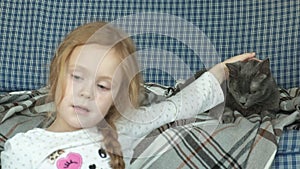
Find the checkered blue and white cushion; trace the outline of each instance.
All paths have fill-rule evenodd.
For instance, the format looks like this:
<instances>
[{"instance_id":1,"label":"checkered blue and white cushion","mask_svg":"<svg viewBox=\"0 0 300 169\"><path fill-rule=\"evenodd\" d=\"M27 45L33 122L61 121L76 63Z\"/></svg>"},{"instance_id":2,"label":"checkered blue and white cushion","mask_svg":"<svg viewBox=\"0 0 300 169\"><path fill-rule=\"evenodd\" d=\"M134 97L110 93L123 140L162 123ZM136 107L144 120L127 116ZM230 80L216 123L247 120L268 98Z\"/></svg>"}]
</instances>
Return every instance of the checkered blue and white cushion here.
<instances>
[{"instance_id":1,"label":"checkered blue and white cushion","mask_svg":"<svg viewBox=\"0 0 300 169\"><path fill-rule=\"evenodd\" d=\"M156 82L165 85L174 85L177 79L184 79L190 76L198 70L204 67L208 68L214 64L231 56L247 52L255 51L260 59L269 57L271 60L272 71L280 86L287 88L299 85L300 74L299 67L300 60L299 37L300 1L295 0L289 1L267 1L237 0L225 2L198 0L193 1L177 0L152 1L144 0L127 1L119 0L98 0L80 1L42 0L38 1L26 0L21 1L15 0L1 0L0 45L1 50L0 63L0 91L30 90L39 88L47 84L50 61L58 45L66 34L77 26L87 22L101 20L114 23L126 29L136 42L140 61L146 81Z\"/></svg>"}]
</instances>

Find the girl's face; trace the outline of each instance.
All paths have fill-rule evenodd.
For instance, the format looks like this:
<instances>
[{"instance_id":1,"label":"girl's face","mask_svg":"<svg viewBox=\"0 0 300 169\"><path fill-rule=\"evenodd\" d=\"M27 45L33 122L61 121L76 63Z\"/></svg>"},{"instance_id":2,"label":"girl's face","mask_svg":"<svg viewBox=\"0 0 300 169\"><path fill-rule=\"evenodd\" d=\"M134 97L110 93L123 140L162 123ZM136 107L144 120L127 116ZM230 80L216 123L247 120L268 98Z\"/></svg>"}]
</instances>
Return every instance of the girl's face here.
<instances>
[{"instance_id":1,"label":"girl's face","mask_svg":"<svg viewBox=\"0 0 300 169\"><path fill-rule=\"evenodd\" d=\"M121 73L116 73L116 70L121 61L118 55L115 51L96 44L90 44L81 46L75 48L71 54L69 63L67 69L65 92L62 100L57 106L57 117L53 124L49 128L50 130L59 131L71 131L79 129L92 127L98 124L105 116L113 103L113 92L118 92L121 85L115 82L121 82Z\"/></svg>"}]
</instances>

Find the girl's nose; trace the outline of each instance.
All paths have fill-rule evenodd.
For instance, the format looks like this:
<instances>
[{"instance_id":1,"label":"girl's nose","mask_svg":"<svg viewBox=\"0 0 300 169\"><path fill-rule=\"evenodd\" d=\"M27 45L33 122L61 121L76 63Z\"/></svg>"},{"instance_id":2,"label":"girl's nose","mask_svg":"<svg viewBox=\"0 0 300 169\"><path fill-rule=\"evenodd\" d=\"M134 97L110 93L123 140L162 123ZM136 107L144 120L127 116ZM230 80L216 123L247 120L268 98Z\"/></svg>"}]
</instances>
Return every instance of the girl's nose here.
<instances>
[{"instance_id":1,"label":"girl's nose","mask_svg":"<svg viewBox=\"0 0 300 169\"><path fill-rule=\"evenodd\" d=\"M80 96L85 98L88 99L92 99L94 94L93 93L93 87L92 89L91 85L85 85L87 86L83 86L81 91L80 92Z\"/></svg>"},{"instance_id":2,"label":"girl's nose","mask_svg":"<svg viewBox=\"0 0 300 169\"><path fill-rule=\"evenodd\" d=\"M80 96L84 97L88 99L91 99L91 94L87 92L83 91L80 93Z\"/></svg>"}]
</instances>

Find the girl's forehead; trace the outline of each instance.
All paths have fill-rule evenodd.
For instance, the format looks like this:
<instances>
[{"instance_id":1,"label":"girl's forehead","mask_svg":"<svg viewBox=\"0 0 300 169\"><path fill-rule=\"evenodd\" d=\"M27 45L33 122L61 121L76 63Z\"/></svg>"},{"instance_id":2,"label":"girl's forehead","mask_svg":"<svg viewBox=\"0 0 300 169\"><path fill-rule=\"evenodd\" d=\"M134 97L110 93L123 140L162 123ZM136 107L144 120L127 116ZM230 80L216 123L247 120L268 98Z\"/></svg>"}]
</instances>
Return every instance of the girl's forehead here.
<instances>
[{"instance_id":1,"label":"girl's forehead","mask_svg":"<svg viewBox=\"0 0 300 169\"><path fill-rule=\"evenodd\" d=\"M88 45L84 45L76 47L72 52L70 57L70 63L77 64L83 63L93 65L100 65L104 62L121 62L120 56L117 51L113 48L110 48L96 44L86 44Z\"/></svg>"},{"instance_id":2,"label":"girl's forehead","mask_svg":"<svg viewBox=\"0 0 300 169\"><path fill-rule=\"evenodd\" d=\"M105 58L110 58L111 60L116 59L120 59L120 57L118 53L114 48L100 45L96 44L85 44L87 45L82 45L75 48L72 53L71 55L71 59L76 59L79 63L79 61L92 60L95 62L96 61L101 61L101 60L105 61Z\"/></svg>"},{"instance_id":3,"label":"girl's forehead","mask_svg":"<svg viewBox=\"0 0 300 169\"><path fill-rule=\"evenodd\" d=\"M76 69L78 68L85 69L87 71L91 73L101 72L105 74L112 75L116 69L117 69L121 62L120 56L116 50L103 46L95 44L87 44L89 45L84 45L76 47L71 54L70 58L69 67Z\"/></svg>"}]
</instances>

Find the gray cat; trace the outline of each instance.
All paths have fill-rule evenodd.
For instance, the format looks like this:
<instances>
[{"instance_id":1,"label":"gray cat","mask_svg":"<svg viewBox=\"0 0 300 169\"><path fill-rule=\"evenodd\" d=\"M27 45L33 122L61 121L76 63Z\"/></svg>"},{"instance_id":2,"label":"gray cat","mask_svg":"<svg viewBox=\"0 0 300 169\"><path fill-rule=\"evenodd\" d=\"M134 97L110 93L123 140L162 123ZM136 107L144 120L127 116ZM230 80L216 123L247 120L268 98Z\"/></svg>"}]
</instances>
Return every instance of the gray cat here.
<instances>
[{"instance_id":1,"label":"gray cat","mask_svg":"<svg viewBox=\"0 0 300 169\"><path fill-rule=\"evenodd\" d=\"M274 117L279 108L280 95L277 84L271 74L269 59L266 59L262 61L250 60L247 62L243 62L227 63L226 65L229 70L229 78L227 82L227 89L225 109L223 117L223 121L226 123L234 121L233 111L236 110L246 117L255 114L259 114L262 116L267 115L271 115L271 117Z\"/></svg>"}]
</instances>

